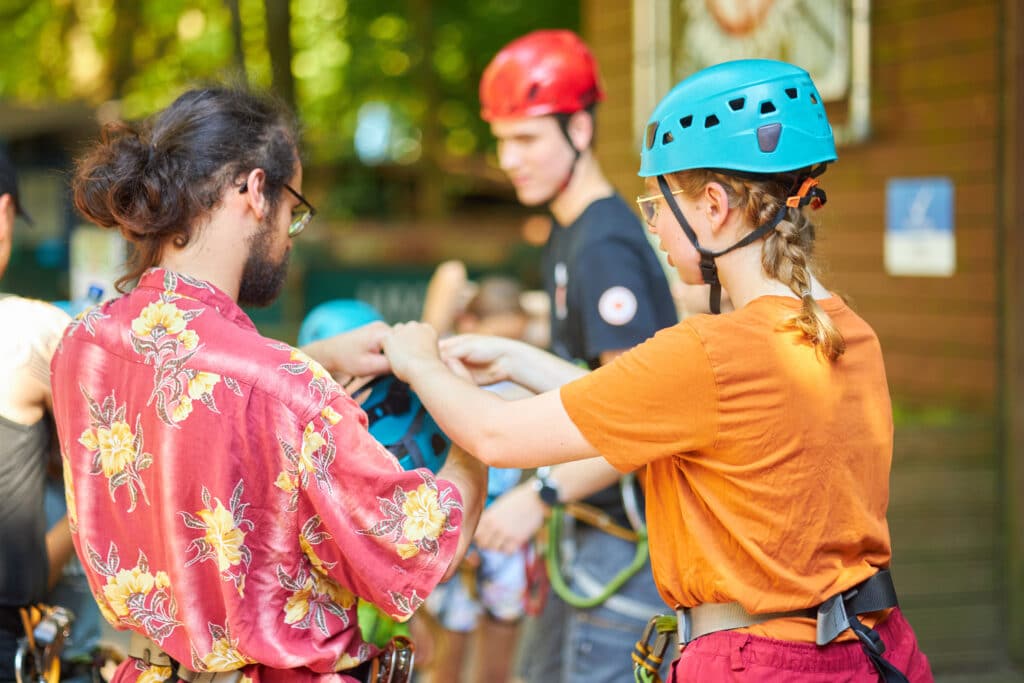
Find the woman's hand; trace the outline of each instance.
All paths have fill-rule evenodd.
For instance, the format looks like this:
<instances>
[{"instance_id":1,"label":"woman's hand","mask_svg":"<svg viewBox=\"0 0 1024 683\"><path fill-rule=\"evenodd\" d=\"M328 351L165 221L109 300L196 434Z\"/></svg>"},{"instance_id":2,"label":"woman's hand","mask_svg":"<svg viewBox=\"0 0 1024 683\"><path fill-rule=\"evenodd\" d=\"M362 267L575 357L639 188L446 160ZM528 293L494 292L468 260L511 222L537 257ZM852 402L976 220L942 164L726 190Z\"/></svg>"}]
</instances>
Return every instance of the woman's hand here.
<instances>
[{"instance_id":1,"label":"woman's hand","mask_svg":"<svg viewBox=\"0 0 1024 683\"><path fill-rule=\"evenodd\" d=\"M444 358L457 360L468 370L477 385L485 385L511 379L511 362L516 350L522 343L508 338L478 335L460 335L443 340L440 345L441 352Z\"/></svg>"},{"instance_id":2,"label":"woman's hand","mask_svg":"<svg viewBox=\"0 0 1024 683\"><path fill-rule=\"evenodd\" d=\"M392 371L398 378L411 384L413 383L413 375L421 368L442 363L438 349L437 332L428 324L416 322L395 324L390 334L383 339L383 348Z\"/></svg>"}]
</instances>

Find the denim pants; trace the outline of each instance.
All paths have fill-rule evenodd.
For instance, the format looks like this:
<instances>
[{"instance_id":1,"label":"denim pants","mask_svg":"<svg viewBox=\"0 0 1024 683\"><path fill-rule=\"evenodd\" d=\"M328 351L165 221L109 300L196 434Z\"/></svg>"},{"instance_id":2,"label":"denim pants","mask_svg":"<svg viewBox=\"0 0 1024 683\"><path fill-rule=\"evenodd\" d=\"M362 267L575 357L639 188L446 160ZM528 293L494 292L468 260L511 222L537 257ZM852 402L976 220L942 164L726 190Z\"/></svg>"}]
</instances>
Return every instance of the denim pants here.
<instances>
[{"instance_id":1,"label":"denim pants","mask_svg":"<svg viewBox=\"0 0 1024 683\"><path fill-rule=\"evenodd\" d=\"M649 562L603 605L588 609L572 608L551 591L542 614L525 620L518 647L516 666L516 674L528 683L620 683L632 681L632 650L649 618L670 611L660 599L654 584ZM581 595L593 595L633 560L635 545L589 527L581 527L576 533L576 555L565 573L573 590ZM662 668L666 676L670 666L667 662Z\"/></svg>"}]
</instances>

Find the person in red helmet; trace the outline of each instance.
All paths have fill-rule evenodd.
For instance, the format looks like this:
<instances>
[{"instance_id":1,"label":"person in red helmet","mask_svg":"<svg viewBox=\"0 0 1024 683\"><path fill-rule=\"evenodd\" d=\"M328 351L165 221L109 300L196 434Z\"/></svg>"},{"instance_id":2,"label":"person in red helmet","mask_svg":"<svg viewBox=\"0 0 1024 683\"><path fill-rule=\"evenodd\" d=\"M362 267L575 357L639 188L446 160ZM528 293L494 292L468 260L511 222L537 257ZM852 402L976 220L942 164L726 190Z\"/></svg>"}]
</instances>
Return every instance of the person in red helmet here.
<instances>
[{"instance_id":1,"label":"person in red helmet","mask_svg":"<svg viewBox=\"0 0 1024 683\"><path fill-rule=\"evenodd\" d=\"M607 180L593 151L596 104L604 99L596 60L580 37L568 30L539 30L521 37L502 48L485 69L480 86L481 113L497 139L499 162L523 205L546 208L551 215L551 231L543 253L542 276L550 299L551 347L562 358L595 368L652 336L658 330L676 323L677 316L665 274L634 212ZM628 508L624 501L638 501L641 495L631 477L620 482L621 474L600 458L542 469L535 478L509 491L486 510L475 538L480 547L508 552L519 549L536 535L550 510L581 501L603 513L606 527L577 523L572 534L561 534L573 548L555 560L564 567L564 581L556 580L541 613L525 623L516 667L519 678L530 683L617 683L631 678L630 654L633 637L660 607L649 564L628 537L642 524L642 504ZM625 580L629 566L637 571Z\"/></svg>"}]
</instances>

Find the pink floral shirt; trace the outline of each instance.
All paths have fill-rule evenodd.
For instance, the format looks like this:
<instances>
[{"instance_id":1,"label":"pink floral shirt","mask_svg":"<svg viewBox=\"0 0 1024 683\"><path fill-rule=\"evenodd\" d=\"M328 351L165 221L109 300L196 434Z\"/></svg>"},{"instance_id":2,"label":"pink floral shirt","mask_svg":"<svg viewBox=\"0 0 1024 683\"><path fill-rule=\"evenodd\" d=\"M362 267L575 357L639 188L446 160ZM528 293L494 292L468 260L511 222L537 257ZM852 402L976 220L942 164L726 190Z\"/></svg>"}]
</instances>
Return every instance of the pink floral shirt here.
<instances>
[{"instance_id":1,"label":"pink floral shirt","mask_svg":"<svg viewBox=\"0 0 1024 683\"><path fill-rule=\"evenodd\" d=\"M243 681L355 681L340 673L377 654L361 637L356 622L357 599L368 601L396 619L407 620L441 578L455 551L462 511L458 490L424 470L402 471L395 458L367 433L365 414L316 362L291 346L262 337L236 302L208 283L164 270L149 270L132 293L88 311L70 324L52 363L53 395L64 465L69 517L78 553L101 611L113 626L143 633L191 670L225 671L243 668ZM114 680L147 683L165 680L171 671L128 658Z\"/></svg>"}]
</instances>

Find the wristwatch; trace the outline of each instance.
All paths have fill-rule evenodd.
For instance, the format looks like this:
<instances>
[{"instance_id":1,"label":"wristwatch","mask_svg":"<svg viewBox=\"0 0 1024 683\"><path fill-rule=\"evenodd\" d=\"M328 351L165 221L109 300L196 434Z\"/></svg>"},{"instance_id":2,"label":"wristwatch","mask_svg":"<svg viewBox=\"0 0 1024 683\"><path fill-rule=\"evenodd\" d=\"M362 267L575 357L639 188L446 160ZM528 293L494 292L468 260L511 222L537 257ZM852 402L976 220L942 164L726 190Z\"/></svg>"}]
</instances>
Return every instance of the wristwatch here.
<instances>
[{"instance_id":1,"label":"wristwatch","mask_svg":"<svg viewBox=\"0 0 1024 683\"><path fill-rule=\"evenodd\" d=\"M542 467L537 469L536 475L532 482L533 489L536 491L542 503L549 507L555 506L560 503L560 492L557 483L549 478L550 472L550 467Z\"/></svg>"}]
</instances>

